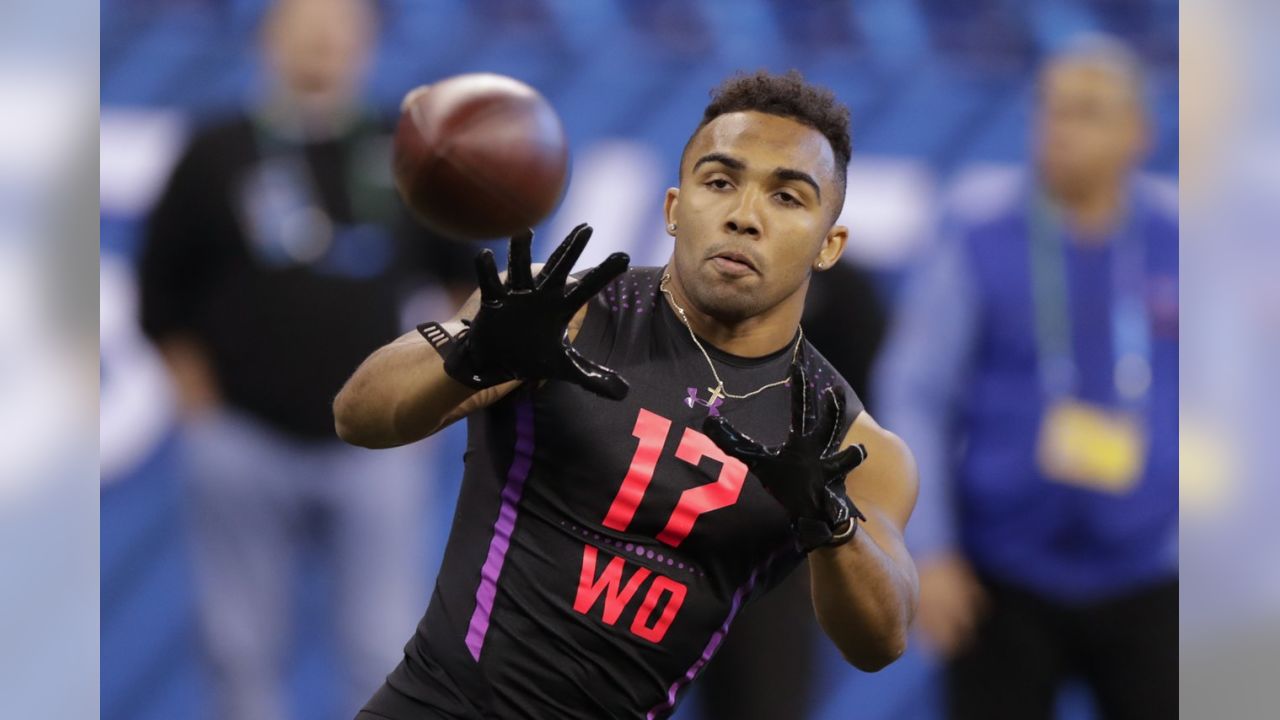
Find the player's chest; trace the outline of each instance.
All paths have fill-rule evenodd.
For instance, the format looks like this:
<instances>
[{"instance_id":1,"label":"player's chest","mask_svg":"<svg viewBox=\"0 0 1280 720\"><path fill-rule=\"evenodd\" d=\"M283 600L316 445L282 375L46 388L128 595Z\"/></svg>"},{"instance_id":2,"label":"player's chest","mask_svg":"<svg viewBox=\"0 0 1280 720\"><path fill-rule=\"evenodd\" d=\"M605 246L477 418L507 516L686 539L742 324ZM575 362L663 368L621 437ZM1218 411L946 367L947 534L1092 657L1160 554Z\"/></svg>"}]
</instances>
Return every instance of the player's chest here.
<instances>
[{"instance_id":1,"label":"player's chest","mask_svg":"<svg viewBox=\"0 0 1280 720\"><path fill-rule=\"evenodd\" d=\"M538 404L540 427L548 427L544 490L555 494L555 502L584 529L662 550L677 560L699 565L712 562L730 548L747 557L770 552L787 541L789 530L786 515L740 461L725 454L700 429L711 408L690 399L681 382L669 383L635 382L626 401L606 401L572 387L548 387ZM763 398L751 410L728 399L715 408L744 430L766 442L776 442L785 435L788 419L785 403Z\"/></svg>"}]
</instances>

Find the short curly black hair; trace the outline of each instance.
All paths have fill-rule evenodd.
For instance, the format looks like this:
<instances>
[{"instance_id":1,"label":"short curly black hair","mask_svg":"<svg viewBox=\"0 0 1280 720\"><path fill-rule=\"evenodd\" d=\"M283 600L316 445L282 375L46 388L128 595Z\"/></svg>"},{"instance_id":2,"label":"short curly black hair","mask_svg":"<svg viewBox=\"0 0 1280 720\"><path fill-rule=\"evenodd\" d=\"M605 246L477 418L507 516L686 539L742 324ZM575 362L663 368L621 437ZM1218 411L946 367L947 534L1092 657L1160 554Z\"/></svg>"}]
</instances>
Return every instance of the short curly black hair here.
<instances>
[{"instance_id":1,"label":"short curly black hair","mask_svg":"<svg viewBox=\"0 0 1280 720\"><path fill-rule=\"evenodd\" d=\"M727 79L711 92L712 99L705 109L701 121L692 134L682 153L682 163L689 146L702 128L721 115L737 112L754 111L788 118L817 130L828 140L834 152L836 179L841 192L838 205L842 205L848 164L851 156L850 111L830 90L807 82L799 71L793 69L781 75L761 70L751 74L739 73Z\"/></svg>"}]
</instances>

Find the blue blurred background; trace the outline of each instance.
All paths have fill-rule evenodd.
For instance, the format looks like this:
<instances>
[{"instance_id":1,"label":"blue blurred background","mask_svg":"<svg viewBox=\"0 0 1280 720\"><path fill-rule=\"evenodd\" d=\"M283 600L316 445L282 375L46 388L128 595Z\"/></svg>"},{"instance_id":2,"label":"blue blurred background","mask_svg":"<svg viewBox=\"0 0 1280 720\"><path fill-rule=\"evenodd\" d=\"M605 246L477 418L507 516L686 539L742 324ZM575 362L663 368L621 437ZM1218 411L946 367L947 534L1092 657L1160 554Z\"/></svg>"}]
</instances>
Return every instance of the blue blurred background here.
<instances>
[{"instance_id":1,"label":"blue blurred background","mask_svg":"<svg viewBox=\"0 0 1280 720\"><path fill-rule=\"evenodd\" d=\"M1172 188L1178 175L1178 16L1174 0L868 0L848 3L817 0L603 0L591 3L568 0L383 1L382 40L368 92L368 103L392 113L408 88L456 73L486 71L516 76L542 91L560 112L573 148L573 180L565 202L540 232L542 248L581 220L598 227L586 264L618 248L630 250L637 264L659 264L670 253L659 210L664 188L675 183L678 154L715 85L735 70L799 68L810 81L830 87L852 109L854 154L843 222L851 227L850 257L873 272L890 305L903 273L948 213L965 211L1004 191L1026 154L1035 69L1044 56L1080 31L1101 30L1127 40L1146 62L1157 136L1146 170ZM193 621L191 578L177 506L173 396L163 366L136 328L132 260L144 218L193 128L251 98L261 78L254 43L265 0L103 0L101 4L101 575L101 711L105 719L197 718L208 704ZM874 678L857 673L830 647L819 717L912 718L933 716L938 693L931 661L916 650ZM327 622L319 563L304 575L293 692L298 717L322 717L330 702L333 632ZM435 523L423 529L422 563L437 566L460 477L462 437L456 426L437 441L439 467L423 468ZM1069 692L1063 702L1065 717L1089 717L1088 698Z\"/></svg>"}]
</instances>

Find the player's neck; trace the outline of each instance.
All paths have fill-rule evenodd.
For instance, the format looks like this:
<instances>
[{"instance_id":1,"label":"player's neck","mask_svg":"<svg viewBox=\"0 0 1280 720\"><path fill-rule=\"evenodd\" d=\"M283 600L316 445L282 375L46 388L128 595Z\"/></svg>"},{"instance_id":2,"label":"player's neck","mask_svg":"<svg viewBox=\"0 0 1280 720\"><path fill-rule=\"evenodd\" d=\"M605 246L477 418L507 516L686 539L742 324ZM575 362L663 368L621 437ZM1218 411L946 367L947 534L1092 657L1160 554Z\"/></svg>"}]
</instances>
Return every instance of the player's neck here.
<instances>
[{"instance_id":1,"label":"player's neck","mask_svg":"<svg viewBox=\"0 0 1280 720\"><path fill-rule=\"evenodd\" d=\"M1105 178L1076 190L1070 190L1049 188L1049 193L1062 209L1065 219L1073 231L1072 236L1083 244L1101 244L1106 242L1122 222L1126 206L1125 184L1123 178Z\"/></svg>"},{"instance_id":2,"label":"player's neck","mask_svg":"<svg viewBox=\"0 0 1280 720\"><path fill-rule=\"evenodd\" d=\"M724 319L705 312L694 303L685 292L677 277L673 275L669 288L671 295L669 299L684 309L690 328L700 338L724 352L741 357L762 357L778 351L794 341L803 311L803 302L807 285L801 288L791 297L761 313L744 319Z\"/></svg>"}]
</instances>

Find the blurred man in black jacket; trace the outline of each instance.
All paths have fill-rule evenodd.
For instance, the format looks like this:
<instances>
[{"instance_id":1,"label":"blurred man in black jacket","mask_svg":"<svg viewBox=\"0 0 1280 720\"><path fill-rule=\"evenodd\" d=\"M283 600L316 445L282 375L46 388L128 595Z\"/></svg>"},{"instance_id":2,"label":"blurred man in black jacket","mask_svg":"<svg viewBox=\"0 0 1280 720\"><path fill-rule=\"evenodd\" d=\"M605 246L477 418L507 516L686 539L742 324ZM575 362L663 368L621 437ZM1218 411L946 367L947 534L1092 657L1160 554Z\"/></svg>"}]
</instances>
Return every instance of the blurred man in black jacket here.
<instances>
[{"instance_id":1,"label":"blurred man in black jacket","mask_svg":"<svg viewBox=\"0 0 1280 720\"><path fill-rule=\"evenodd\" d=\"M461 250L429 236L406 220L390 179L389 134L358 105L358 93L377 32L371 4L354 0L282 0L269 11L262 36L269 83L265 100L251 111L199 131L177 165L147 228L140 259L142 325L168 362L184 413L185 485L189 505L199 617L214 681L218 717L252 720L283 717L297 563L319 547L334 584L347 718L376 687L396 657L425 596L423 467L421 455L365 452L340 443L334 435L331 401L359 360L400 333L400 308L409 290L431 283L446 287L453 282L452 260Z\"/></svg>"}]
</instances>

